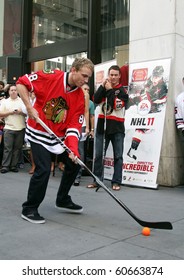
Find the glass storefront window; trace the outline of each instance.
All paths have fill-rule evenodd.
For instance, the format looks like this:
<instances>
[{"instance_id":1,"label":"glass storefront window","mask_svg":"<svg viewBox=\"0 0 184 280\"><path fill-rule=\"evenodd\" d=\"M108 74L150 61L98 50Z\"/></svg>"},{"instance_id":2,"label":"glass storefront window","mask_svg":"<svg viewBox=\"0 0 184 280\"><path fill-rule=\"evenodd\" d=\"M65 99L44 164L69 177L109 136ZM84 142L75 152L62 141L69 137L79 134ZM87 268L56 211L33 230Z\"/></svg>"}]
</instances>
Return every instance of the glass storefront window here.
<instances>
[{"instance_id":1,"label":"glass storefront window","mask_svg":"<svg viewBox=\"0 0 184 280\"><path fill-rule=\"evenodd\" d=\"M4 15L4 26L3 45L3 55L15 55L19 56L20 54L20 47L21 27L21 11L22 1L20 0L7 0L3 1L1 1L1 5L4 2L4 11L3 9Z\"/></svg>"},{"instance_id":2,"label":"glass storefront window","mask_svg":"<svg viewBox=\"0 0 184 280\"><path fill-rule=\"evenodd\" d=\"M22 4L22 0L2 0L4 1L0 1L0 57L13 56L20 56L20 52L21 26L21 18ZM6 85L7 77L7 68L4 61L2 59L2 62L0 72L0 80L2 80Z\"/></svg>"},{"instance_id":3,"label":"glass storefront window","mask_svg":"<svg viewBox=\"0 0 184 280\"><path fill-rule=\"evenodd\" d=\"M0 56L4 55L3 54L3 38L4 22L4 1L0 1Z\"/></svg>"},{"instance_id":4,"label":"glass storefront window","mask_svg":"<svg viewBox=\"0 0 184 280\"><path fill-rule=\"evenodd\" d=\"M3 54L3 38L4 22L4 1L0 1L0 56L4 55ZM4 82L5 82L5 76L4 69L0 69L0 80Z\"/></svg>"},{"instance_id":5,"label":"glass storefront window","mask_svg":"<svg viewBox=\"0 0 184 280\"><path fill-rule=\"evenodd\" d=\"M88 0L56 0L52 1L48 0L33 0L33 26L32 47L35 47L47 44L51 44L57 42L61 42L70 39L78 38L87 35L88 17Z\"/></svg>"},{"instance_id":6,"label":"glass storefront window","mask_svg":"<svg viewBox=\"0 0 184 280\"><path fill-rule=\"evenodd\" d=\"M66 56L66 66L65 70L68 71L69 71L72 65L72 64L76 57L85 57L86 58L87 57L87 53L85 52L83 53L71 55Z\"/></svg>"},{"instance_id":7,"label":"glass storefront window","mask_svg":"<svg viewBox=\"0 0 184 280\"><path fill-rule=\"evenodd\" d=\"M65 71L70 71L71 66L73 62L76 57L87 57L87 53L85 52L77 54L71 55L70 55L63 57L59 57L48 59L46 60L33 63L32 64L32 71L35 72L39 70L46 70L59 69Z\"/></svg>"},{"instance_id":8,"label":"glass storefront window","mask_svg":"<svg viewBox=\"0 0 184 280\"><path fill-rule=\"evenodd\" d=\"M42 46L48 44L61 43L71 39L72 41L81 37L87 37L88 33L88 0L33 0L32 24L33 22L32 31L32 47ZM118 61L123 56L122 61L128 61L128 54L127 50L129 42L129 0L101 0L98 11L99 24L96 29L99 34L96 37L95 33L90 35L101 39L97 41L99 45L97 49L101 50L101 63L118 57ZM52 61L51 66L56 62Z\"/></svg>"},{"instance_id":9,"label":"glass storefront window","mask_svg":"<svg viewBox=\"0 0 184 280\"><path fill-rule=\"evenodd\" d=\"M127 45L129 42L129 0L101 0L101 26L100 30L101 46L101 57L103 62L116 58L119 52L119 51L124 52L124 49L127 53L127 47L123 49L123 45ZM127 58L127 54L123 54L126 56Z\"/></svg>"}]
</instances>

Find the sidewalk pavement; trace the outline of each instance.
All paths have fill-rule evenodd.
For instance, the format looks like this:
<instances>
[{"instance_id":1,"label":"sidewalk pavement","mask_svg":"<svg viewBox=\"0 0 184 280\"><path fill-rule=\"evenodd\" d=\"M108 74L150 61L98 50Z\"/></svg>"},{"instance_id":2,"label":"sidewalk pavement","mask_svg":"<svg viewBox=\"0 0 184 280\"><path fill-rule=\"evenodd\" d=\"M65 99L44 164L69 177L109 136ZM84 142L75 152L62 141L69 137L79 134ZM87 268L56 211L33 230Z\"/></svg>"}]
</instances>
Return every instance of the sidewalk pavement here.
<instances>
[{"instance_id":1,"label":"sidewalk pavement","mask_svg":"<svg viewBox=\"0 0 184 280\"><path fill-rule=\"evenodd\" d=\"M28 174L29 164L26 164L24 169L20 169L19 173L12 173L0 174L0 259L3 260L184 260L184 244L183 240L184 220L184 186L174 188L160 187L157 190L125 186L119 191L111 191L126 204L139 219L149 221L170 221L173 225L173 230L169 230L151 229L151 235L147 237L141 234L142 228L107 192L101 189L97 192L93 189L87 189L86 187L93 179L89 176L83 176L79 187L73 186L70 193L74 202L78 203L84 207L84 212L81 214L69 214L59 212L55 207L55 200L60 180L61 172L56 168L55 178L51 175L45 199L39 209L40 214L46 219L46 224L33 224L26 221L21 218L21 205L26 199L27 192L30 175ZM110 181L105 181L106 186L110 186Z\"/></svg>"}]
</instances>

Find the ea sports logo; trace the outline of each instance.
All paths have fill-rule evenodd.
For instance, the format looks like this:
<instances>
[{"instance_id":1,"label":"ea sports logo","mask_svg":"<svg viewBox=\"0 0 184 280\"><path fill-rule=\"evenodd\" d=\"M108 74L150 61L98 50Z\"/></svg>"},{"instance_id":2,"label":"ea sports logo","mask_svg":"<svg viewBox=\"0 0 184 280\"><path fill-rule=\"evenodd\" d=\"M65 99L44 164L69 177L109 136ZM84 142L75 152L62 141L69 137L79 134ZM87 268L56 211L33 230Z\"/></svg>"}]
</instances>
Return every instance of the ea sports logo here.
<instances>
[{"instance_id":1,"label":"ea sports logo","mask_svg":"<svg viewBox=\"0 0 184 280\"><path fill-rule=\"evenodd\" d=\"M143 115L143 116L148 114L149 113L151 108L151 104L150 101L146 100L142 100L138 105L138 114Z\"/></svg>"}]
</instances>

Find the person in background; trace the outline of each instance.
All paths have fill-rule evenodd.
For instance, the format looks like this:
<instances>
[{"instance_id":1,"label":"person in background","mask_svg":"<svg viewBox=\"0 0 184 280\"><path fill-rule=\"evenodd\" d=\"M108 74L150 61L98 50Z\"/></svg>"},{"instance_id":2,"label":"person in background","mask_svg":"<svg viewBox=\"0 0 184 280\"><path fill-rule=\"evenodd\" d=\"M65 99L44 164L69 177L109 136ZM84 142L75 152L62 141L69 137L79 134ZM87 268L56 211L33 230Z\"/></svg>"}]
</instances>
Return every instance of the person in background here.
<instances>
[{"instance_id":1,"label":"person in background","mask_svg":"<svg viewBox=\"0 0 184 280\"><path fill-rule=\"evenodd\" d=\"M0 81L0 93L4 92L4 87L5 85L3 81Z\"/></svg>"},{"instance_id":2,"label":"person in background","mask_svg":"<svg viewBox=\"0 0 184 280\"><path fill-rule=\"evenodd\" d=\"M0 81L0 100L4 98L8 98L10 96L8 94L9 84L4 85L6 84L2 81Z\"/></svg>"},{"instance_id":3,"label":"person in background","mask_svg":"<svg viewBox=\"0 0 184 280\"><path fill-rule=\"evenodd\" d=\"M6 97L6 95L4 91L4 86L5 86L3 81L0 81L0 106L2 102ZM0 118L0 146L2 142L3 133L4 125L5 125L4 120L4 118Z\"/></svg>"},{"instance_id":4,"label":"person in background","mask_svg":"<svg viewBox=\"0 0 184 280\"><path fill-rule=\"evenodd\" d=\"M77 163L76 157L79 157L78 144L81 129L84 117L84 94L81 88L84 83L88 83L89 78L91 77L94 69L93 63L88 58L76 58L73 63L69 72L65 72L58 70L44 71L40 71L20 77L17 82L17 87L20 95L26 107L29 116L26 129L26 137L30 142L35 166L35 170L30 180L28 191L27 199L23 204L21 217L29 222L39 224L45 223L44 217L40 216L38 209L45 196L50 175L51 165L51 154L62 154L62 161L65 165L58 191L56 199L56 208L62 211L73 213L82 213L83 207L74 203L69 194L70 189L73 184L80 167ZM55 137L49 134L38 122L38 117L59 137L63 140L66 145L72 152L68 154L62 147ZM30 102L29 93L29 92L34 91L36 99L33 107Z\"/></svg>"},{"instance_id":5,"label":"person in background","mask_svg":"<svg viewBox=\"0 0 184 280\"><path fill-rule=\"evenodd\" d=\"M84 121L82 127L82 131L79 143L79 148L80 158L84 163L85 157L85 141L87 137L89 135L93 137L94 135L94 105L92 101L90 100L89 91L90 89L87 83L82 86L83 92L84 90L85 104L85 116ZM79 186L83 170L81 166L74 183L74 186ZM89 132L89 128L90 126L91 130Z\"/></svg>"},{"instance_id":6,"label":"person in background","mask_svg":"<svg viewBox=\"0 0 184 280\"><path fill-rule=\"evenodd\" d=\"M3 154L3 145L4 147L3 142L3 133L5 122L4 123L4 118L0 118L0 169L1 167L2 160Z\"/></svg>"},{"instance_id":7,"label":"person in background","mask_svg":"<svg viewBox=\"0 0 184 280\"><path fill-rule=\"evenodd\" d=\"M3 154L4 145L3 140L3 133L5 122L4 123L4 118L0 118L0 168L1 166ZM7 98L7 91L6 93L8 85L5 86L4 82L2 81L0 81L0 106L1 104L3 101L3 100Z\"/></svg>"},{"instance_id":8,"label":"person in background","mask_svg":"<svg viewBox=\"0 0 184 280\"><path fill-rule=\"evenodd\" d=\"M94 111L95 111L94 103L90 98L89 103L89 117L90 129L89 136L92 138L94 138L94 127L95 119L94 115L95 115Z\"/></svg>"},{"instance_id":9,"label":"person in background","mask_svg":"<svg viewBox=\"0 0 184 280\"><path fill-rule=\"evenodd\" d=\"M3 135L3 131L5 123L4 124L4 119L2 118L0 118L0 145L2 143Z\"/></svg>"},{"instance_id":10,"label":"person in background","mask_svg":"<svg viewBox=\"0 0 184 280\"><path fill-rule=\"evenodd\" d=\"M28 142L25 138L25 142L24 146L29 150L29 158L31 166L31 168L28 172L29 174L33 174L35 169L35 164L34 162L32 153L29 141ZM35 96L34 92L30 92L32 93L29 93L30 102L32 105L33 106L35 102L36 99ZM22 110L26 116L26 123L28 118L28 113L24 103L22 105Z\"/></svg>"},{"instance_id":11,"label":"person in background","mask_svg":"<svg viewBox=\"0 0 184 280\"><path fill-rule=\"evenodd\" d=\"M95 136L95 146L94 169L94 174L101 180L103 180L103 161L104 151L106 152L110 142L112 143L114 160L114 171L111 182L112 186L112 189L117 191L121 189L122 176L123 154L125 131L124 123L125 117L125 111L126 105L128 101L128 95L125 91L123 87L120 83L121 73L119 66L113 64L108 70L108 78L103 81L94 95L94 103L100 105L100 111L98 116L97 125ZM95 182L87 186L89 188L94 188L98 187L97 183ZM106 118L106 128L104 128L105 120ZM104 143L104 136L105 138L105 147L103 147Z\"/></svg>"},{"instance_id":12,"label":"person in background","mask_svg":"<svg viewBox=\"0 0 184 280\"><path fill-rule=\"evenodd\" d=\"M3 117L5 121L4 132L4 146L1 173L6 173L9 171L18 172L17 164L18 164L19 157L23 144L24 137L25 131L25 115L22 111L21 106L22 108L22 101L18 94L17 89L15 85L9 85L8 93L10 97L6 99L1 103L0 110L0 117Z\"/></svg>"},{"instance_id":13,"label":"person in background","mask_svg":"<svg viewBox=\"0 0 184 280\"><path fill-rule=\"evenodd\" d=\"M182 137L184 137L184 91L183 91L176 97L175 102L175 120L177 129L181 132ZM184 86L184 76L182 79L182 83Z\"/></svg>"}]
</instances>

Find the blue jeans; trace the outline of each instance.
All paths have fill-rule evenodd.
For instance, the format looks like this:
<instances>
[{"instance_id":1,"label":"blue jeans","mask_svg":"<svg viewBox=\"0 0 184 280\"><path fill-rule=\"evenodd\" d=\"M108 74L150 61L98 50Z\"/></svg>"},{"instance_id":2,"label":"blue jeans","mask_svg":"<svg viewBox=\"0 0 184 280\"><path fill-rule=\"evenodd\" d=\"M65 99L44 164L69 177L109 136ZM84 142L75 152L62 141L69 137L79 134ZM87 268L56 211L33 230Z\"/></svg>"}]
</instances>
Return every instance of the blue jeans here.
<instances>
[{"instance_id":1,"label":"blue jeans","mask_svg":"<svg viewBox=\"0 0 184 280\"><path fill-rule=\"evenodd\" d=\"M105 140L105 154L106 152L108 147L111 140L113 150L114 164L114 171L112 179L112 184L114 183L121 184L122 180L122 172L123 158L124 140L125 134L123 133L113 133L115 134L106 135ZM94 174L101 180L103 180L103 171L104 167L103 166L104 164L103 159L104 153L103 149L104 141L104 135L97 132L96 131L95 146L95 151L94 170Z\"/></svg>"}]
</instances>

